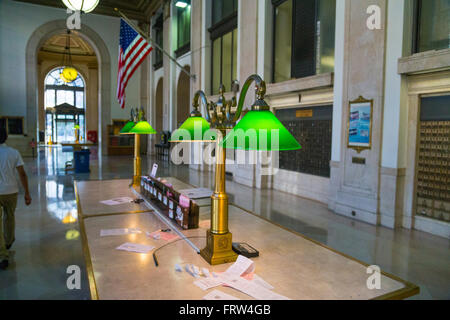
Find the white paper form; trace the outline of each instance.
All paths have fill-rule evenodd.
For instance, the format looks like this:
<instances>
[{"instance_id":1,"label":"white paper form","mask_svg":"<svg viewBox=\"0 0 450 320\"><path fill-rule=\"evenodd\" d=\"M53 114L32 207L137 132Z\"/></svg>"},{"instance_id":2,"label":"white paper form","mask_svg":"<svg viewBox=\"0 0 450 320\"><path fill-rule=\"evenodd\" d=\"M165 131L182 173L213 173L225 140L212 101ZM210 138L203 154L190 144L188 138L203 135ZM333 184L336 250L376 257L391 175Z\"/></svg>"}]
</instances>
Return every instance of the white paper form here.
<instances>
[{"instance_id":1,"label":"white paper form","mask_svg":"<svg viewBox=\"0 0 450 320\"><path fill-rule=\"evenodd\" d=\"M124 228L122 229L103 229L100 231L100 235L101 237L110 236L118 236L132 234L137 234L142 232L139 229L135 228Z\"/></svg>"},{"instance_id":2,"label":"white paper form","mask_svg":"<svg viewBox=\"0 0 450 320\"><path fill-rule=\"evenodd\" d=\"M230 275L241 276L251 273L255 270L255 266L253 261L241 255L239 255L235 263L227 269L224 273L226 273Z\"/></svg>"},{"instance_id":3,"label":"white paper form","mask_svg":"<svg viewBox=\"0 0 450 320\"><path fill-rule=\"evenodd\" d=\"M222 292L218 290L214 290L212 291L203 297L203 300L240 300L240 299L228 294Z\"/></svg>"},{"instance_id":4,"label":"white paper form","mask_svg":"<svg viewBox=\"0 0 450 320\"><path fill-rule=\"evenodd\" d=\"M147 253L154 249L156 247L141 244L133 243L125 243L115 249L120 250L131 252L142 253Z\"/></svg>"},{"instance_id":5,"label":"white paper form","mask_svg":"<svg viewBox=\"0 0 450 320\"><path fill-rule=\"evenodd\" d=\"M223 281L223 283L250 296L258 300L291 300L286 297L276 293L264 287L254 283L251 281L242 278L238 276L232 275L226 273L222 273L219 278Z\"/></svg>"},{"instance_id":6,"label":"white paper form","mask_svg":"<svg viewBox=\"0 0 450 320\"><path fill-rule=\"evenodd\" d=\"M194 284L200 288L205 291L211 288L216 287L222 285L222 281L218 278L205 278L207 279L202 279L194 282Z\"/></svg>"},{"instance_id":7,"label":"white paper form","mask_svg":"<svg viewBox=\"0 0 450 320\"><path fill-rule=\"evenodd\" d=\"M134 200L128 197L119 197L121 198L116 198L108 200L100 201L100 203L111 206L118 205L126 203L129 203Z\"/></svg>"},{"instance_id":8,"label":"white paper form","mask_svg":"<svg viewBox=\"0 0 450 320\"><path fill-rule=\"evenodd\" d=\"M253 283L261 286L266 288L273 291L274 287L268 283L259 276L255 274L254 273L253 278L251 281Z\"/></svg>"}]
</instances>

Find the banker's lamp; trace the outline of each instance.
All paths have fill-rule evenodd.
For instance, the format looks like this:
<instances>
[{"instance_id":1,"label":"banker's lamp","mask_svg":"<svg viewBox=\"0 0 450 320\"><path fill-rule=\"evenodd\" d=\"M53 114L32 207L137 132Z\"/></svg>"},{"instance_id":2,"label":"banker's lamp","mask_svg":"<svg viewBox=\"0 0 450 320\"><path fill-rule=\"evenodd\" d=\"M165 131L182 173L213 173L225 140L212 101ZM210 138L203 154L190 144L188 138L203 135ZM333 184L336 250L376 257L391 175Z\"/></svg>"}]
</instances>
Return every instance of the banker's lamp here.
<instances>
[{"instance_id":1,"label":"banker's lamp","mask_svg":"<svg viewBox=\"0 0 450 320\"><path fill-rule=\"evenodd\" d=\"M301 146L270 110L270 108L264 99L266 91L265 82L257 75L252 75L244 83L237 105L235 97L228 101L223 97L224 87L220 85L220 95L217 103L208 102L203 91L198 91L195 95L193 101L193 111L190 116L179 129L174 132L171 138L171 142L216 141L216 155L215 187L211 200L211 225L207 233L207 246L200 251L201 256L209 263L213 265L231 262L237 260L237 255L232 249L232 235L228 229L228 197L225 191L225 155L224 148L230 148L246 150L272 151L281 150L300 150ZM256 100L247 114L236 124L241 116L246 94L252 82L255 82L256 92ZM199 109L199 98L206 109L204 113L206 120L202 118ZM209 134L208 129L216 129L220 134ZM222 140L227 130L232 131Z\"/></svg>"},{"instance_id":2,"label":"banker's lamp","mask_svg":"<svg viewBox=\"0 0 450 320\"><path fill-rule=\"evenodd\" d=\"M131 111L131 115L130 119L120 131L120 134L131 134L130 131L136 124L137 120L136 116L133 109Z\"/></svg>"},{"instance_id":3,"label":"banker's lamp","mask_svg":"<svg viewBox=\"0 0 450 320\"><path fill-rule=\"evenodd\" d=\"M139 112L136 107L136 112L131 111L131 118L123 128L120 132L120 134L134 134L135 136L134 143L135 141L134 150L134 173L133 177L132 186L136 187L140 185L140 182L142 171L140 151L140 135L145 134L156 134L156 132L146 120L144 110L142 106Z\"/></svg>"}]
</instances>

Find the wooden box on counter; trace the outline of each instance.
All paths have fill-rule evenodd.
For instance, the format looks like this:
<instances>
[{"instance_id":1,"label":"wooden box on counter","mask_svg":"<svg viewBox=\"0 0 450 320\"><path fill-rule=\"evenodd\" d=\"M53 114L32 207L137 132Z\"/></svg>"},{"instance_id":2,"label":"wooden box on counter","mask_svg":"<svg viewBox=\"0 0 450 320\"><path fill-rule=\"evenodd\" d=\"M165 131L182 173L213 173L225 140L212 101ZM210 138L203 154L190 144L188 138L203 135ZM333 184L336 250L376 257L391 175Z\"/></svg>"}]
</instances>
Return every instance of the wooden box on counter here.
<instances>
[{"instance_id":1,"label":"wooden box on counter","mask_svg":"<svg viewBox=\"0 0 450 320\"><path fill-rule=\"evenodd\" d=\"M160 179L149 176L143 176L141 179L140 189L141 193L144 197L155 205L169 218L173 220L184 229L194 229L198 228L199 220L199 207L195 202L182 195L169 184ZM188 203L180 204L180 201L185 203L187 199ZM184 201L179 199L184 197Z\"/></svg>"}]
</instances>

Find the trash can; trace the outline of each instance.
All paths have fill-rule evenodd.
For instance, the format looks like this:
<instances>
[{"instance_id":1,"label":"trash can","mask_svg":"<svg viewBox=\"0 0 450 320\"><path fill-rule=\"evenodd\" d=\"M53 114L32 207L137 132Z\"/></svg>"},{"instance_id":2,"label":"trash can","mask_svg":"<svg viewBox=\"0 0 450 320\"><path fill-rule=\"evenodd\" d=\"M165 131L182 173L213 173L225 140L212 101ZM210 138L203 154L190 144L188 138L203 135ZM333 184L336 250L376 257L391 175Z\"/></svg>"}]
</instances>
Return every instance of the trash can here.
<instances>
[{"instance_id":1,"label":"trash can","mask_svg":"<svg viewBox=\"0 0 450 320\"><path fill-rule=\"evenodd\" d=\"M85 149L83 150L74 152L74 165L75 173L89 173L90 171L89 166L90 168L90 151L89 149Z\"/></svg>"}]
</instances>

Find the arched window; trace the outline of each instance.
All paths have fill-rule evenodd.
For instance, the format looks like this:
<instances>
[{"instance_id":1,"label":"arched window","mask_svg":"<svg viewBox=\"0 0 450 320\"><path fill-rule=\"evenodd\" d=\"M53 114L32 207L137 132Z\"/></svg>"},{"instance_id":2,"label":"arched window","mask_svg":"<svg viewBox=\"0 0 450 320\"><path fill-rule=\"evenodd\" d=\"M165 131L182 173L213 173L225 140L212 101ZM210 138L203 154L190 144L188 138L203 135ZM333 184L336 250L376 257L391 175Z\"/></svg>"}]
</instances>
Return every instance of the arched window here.
<instances>
[{"instance_id":1,"label":"arched window","mask_svg":"<svg viewBox=\"0 0 450 320\"><path fill-rule=\"evenodd\" d=\"M66 104L84 110L85 108L85 81L79 73L76 79L69 83L64 82L60 76L64 67L59 67L49 72L45 79L45 103L44 107L46 111L46 130L47 140L51 137L53 142L71 142L75 141L75 136L74 129L75 125L79 125L80 129L80 134L85 138L85 112L75 112L72 114L55 114L54 107Z\"/></svg>"}]
</instances>

